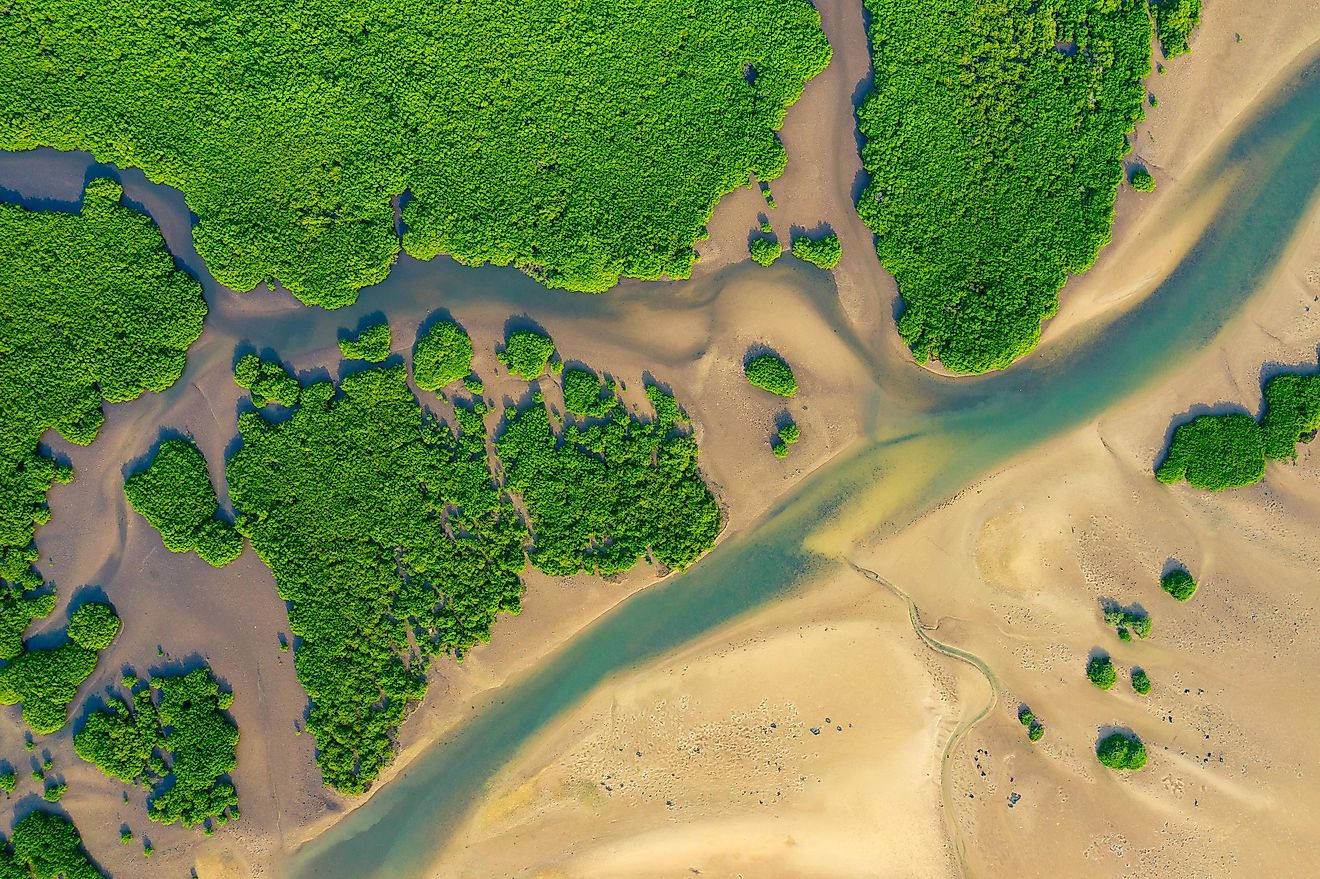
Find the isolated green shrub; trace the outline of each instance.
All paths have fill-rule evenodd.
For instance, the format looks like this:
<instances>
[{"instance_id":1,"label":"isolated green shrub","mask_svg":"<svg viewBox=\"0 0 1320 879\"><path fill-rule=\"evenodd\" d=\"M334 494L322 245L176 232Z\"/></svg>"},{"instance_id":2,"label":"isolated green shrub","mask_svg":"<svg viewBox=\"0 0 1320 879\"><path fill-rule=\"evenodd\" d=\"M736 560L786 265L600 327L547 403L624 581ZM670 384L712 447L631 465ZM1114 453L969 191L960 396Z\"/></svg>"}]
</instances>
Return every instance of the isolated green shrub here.
<instances>
[{"instance_id":1,"label":"isolated green shrub","mask_svg":"<svg viewBox=\"0 0 1320 879\"><path fill-rule=\"evenodd\" d=\"M288 407L296 405L300 388L298 380L280 363L273 361L266 361L255 354L247 354L240 358L235 367L235 383L248 390L254 406L263 407L271 402Z\"/></svg>"},{"instance_id":2,"label":"isolated green shrub","mask_svg":"<svg viewBox=\"0 0 1320 879\"><path fill-rule=\"evenodd\" d=\"M435 323L417 340L413 355L413 366L414 380L420 389L435 392L471 373L473 347L468 334L455 323L441 319Z\"/></svg>"},{"instance_id":3,"label":"isolated green shrub","mask_svg":"<svg viewBox=\"0 0 1320 879\"><path fill-rule=\"evenodd\" d=\"M1139 770L1147 763L1147 753L1143 744L1135 734L1120 732L1114 732L1100 739L1097 744L1097 757L1103 765L1116 770Z\"/></svg>"},{"instance_id":4,"label":"isolated green shrub","mask_svg":"<svg viewBox=\"0 0 1320 879\"><path fill-rule=\"evenodd\" d=\"M1152 687L1150 679L1146 671L1140 668L1133 668L1131 672L1131 683L1134 691L1141 695L1145 695L1149 693Z\"/></svg>"},{"instance_id":5,"label":"isolated green shrub","mask_svg":"<svg viewBox=\"0 0 1320 879\"><path fill-rule=\"evenodd\" d=\"M59 802L67 791L67 784L53 784L46 787L43 791L43 797L47 802L54 803Z\"/></svg>"},{"instance_id":6,"label":"isolated green shrub","mask_svg":"<svg viewBox=\"0 0 1320 879\"><path fill-rule=\"evenodd\" d=\"M90 603L81 606L72 613L67 629L68 638L83 647L95 651L104 650L111 644L118 633L121 625L120 621L110 606L100 603Z\"/></svg>"},{"instance_id":7,"label":"isolated green shrub","mask_svg":"<svg viewBox=\"0 0 1320 879\"><path fill-rule=\"evenodd\" d=\"M841 244L836 234L830 233L816 240L806 236L800 236L793 239L792 246L792 252L795 257L826 270L834 268L841 259Z\"/></svg>"},{"instance_id":8,"label":"isolated green shrub","mask_svg":"<svg viewBox=\"0 0 1320 879\"><path fill-rule=\"evenodd\" d=\"M544 374L555 351L554 342L544 334L534 331L515 331L508 337L504 351L497 354L497 359L507 367L510 373L526 381L532 381Z\"/></svg>"},{"instance_id":9,"label":"isolated green shrub","mask_svg":"<svg viewBox=\"0 0 1320 879\"><path fill-rule=\"evenodd\" d=\"M1034 722L1029 725L1028 732L1028 737L1030 741L1035 742L1039 741L1043 737L1045 730L1044 726L1038 722Z\"/></svg>"},{"instance_id":10,"label":"isolated green shrub","mask_svg":"<svg viewBox=\"0 0 1320 879\"><path fill-rule=\"evenodd\" d=\"M170 439L162 443L146 469L126 478L125 493L132 507L160 532L165 547L173 552L196 551L201 558L216 567L224 566L240 556L243 548L242 539L230 523L221 520L218 502L209 474L205 457L191 439Z\"/></svg>"},{"instance_id":11,"label":"isolated green shrub","mask_svg":"<svg viewBox=\"0 0 1320 879\"><path fill-rule=\"evenodd\" d=\"M67 818L45 811L35 811L17 823L13 830L8 849L0 849L0 875L7 879L83 879L105 879L105 874L91 861L83 847L81 837L74 825Z\"/></svg>"},{"instance_id":12,"label":"isolated green shrub","mask_svg":"<svg viewBox=\"0 0 1320 879\"><path fill-rule=\"evenodd\" d=\"M651 384L645 390L657 414L648 422L630 414L615 397L603 423L583 427L569 424L557 438L544 403L540 400L512 415L495 445L510 490L522 496L536 541L529 555L532 563L547 573L566 576L584 570L606 575L630 569L644 555L671 569L684 569L712 547L723 523L718 506L698 471L698 446L686 430L689 424L673 398Z\"/></svg>"},{"instance_id":13,"label":"isolated green shrub","mask_svg":"<svg viewBox=\"0 0 1320 879\"><path fill-rule=\"evenodd\" d=\"M904 303L897 329L920 363L935 357L954 372L971 373L1004 367L1038 345L1042 321L1056 313L1058 293L1068 275L1084 272L1110 237L1115 194L1123 178L1122 159L1146 98L1142 80L1150 72L1151 24L1144 0L1111 0L1101 3L1039 3L1034 0L958 0L952 3L914 3L903 0L867 0L875 85L857 111L868 184L858 199L858 214L874 232L880 262L895 276Z\"/></svg>"},{"instance_id":14,"label":"isolated green shrub","mask_svg":"<svg viewBox=\"0 0 1320 879\"><path fill-rule=\"evenodd\" d=\"M1021 706L1018 713L1018 721L1024 726L1029 726L1036 721L1034 713L1027 706Z\"/></svg>"},{"instance_id":15,"label":"isolated green shrub","mask_svg":"<svg viewBox=\"0 0 1320 879\"><path fill-rule=\"evenodd\" d=\"M1107 690L1113 687L1117 679L1116 671L1110 657L1106 656L1094 656L1088 662L1086 673L1089 680L1100 689Z\"/></svg>"},{"instance_id":16,"label":"isolated green shrub","mask_svg":"<svg viewBox=\"0 0 1320 879\"><path fill-rule=\"evenodd\" d=\"M391 326L386 322L381 322L364 328L356 337L347 337L339 339L338 346L344 358L376 362L382 362L388 358L391 350L392 340Z\"/></svg>"},{"instance_id":17,"label":"isolated green shrub","mask_svg":"<svg viewBox=\"0 0 1320 879\"><path fill-rule=\"evenodd\" d=\"M778 241L770 237L754 237L749 242L749 252L752 259L762 266L769 267L782 255L782 248Z\"/></svg>"},{"instance_id":18,"label":"isolated green shrub","mask_svg":"<svg viewBox=\"0 0 1320 879\"><path fill-rule=\"evenodd\" d=\"M797 383L791 368L785 361L776 355L767 353L755 357L747 361L744 367L745 375L751 384L786 398L794 396L797 390Z\"/></svg>"},{"instance_id":19,"label":"isolated green shrub","mask_svg":"<svg viewBox=\"0 0 1320 879\"><path fill-rule=\"evenodd\" d=\"M778 440L787 445L791 445L797 443L800 438L800 430L797 424L790 421L780 427L777 433Z\"/></svg>"},{"instance_id":20,"label":"isolated green shrub","mask_svg":"<svg viewBox=\"0 0 1320 879\"><path fill-rule=\"evenodd\" d=\"M1296 458L1296 444L1300 441L1308 441L1320 427L1320 375L1281 374L1270 379L1264 387L1265 410L1261 422L1262 442L1265 457L1276 460L1288 460Z\"/></svg>"},{"instance_id":21,"label":"isolated green shrub","mask_svg":"<svg viewBox=\"0 0 1320 879\"><path fill-rule=\"evenodd\" d=\"M772 444L772 451L775 457L783 459L789 455L790 449L788 445L776 439Z\"/></svg>"},{"instance_id":22,"label":"isolated green shrub","mask_svg":"<svg viewBox=\"0 0 1320 879\"><path fill-rule=\"evenodd\" d=\"M0 772L0 790L10 794L15 790L17 781L15 772L11 769Z\"/></svg>"},{"instance_id":23,"label":"isolated green shrub","mask_svg":"<svg viewBox=\"0 0 1320 879\"><path fill-rule=\"evenodd\" d=\"M131 3L110 8L87 0L16 0L0 20L0 92L8 96L0 125L0 149L86 149L102 162L143 169L149 178L181 189L199 219L193 233L198 253L221 284L243 291L275 278L306 303L338 308L354 301L358 289L384 279L400 248L391 198L405 192L403 247L421 260L446 252L465 264L514 264L551 286L595 292L628 277L687 277L716 200L749 181L777 177L787 158L775 134L806 81L825 68L831 54L814 8L803 0L711 1L695 5L677 0L622 0L572 8L554 0L416 6L403 0L382 0L369 6L347 0L322 0L314 8L288 0L194 8L175 3L154 7L145 25Z\"/></svg>"},{"instance_id":24,"label":"isolated green shrub","mask_svg":"<svg viewBox=\"0 0 1320 879\"><path fill-rule=\"evenodd\" d=\"M481 396L484 392L484 384L480 379L474 376L470 376L464 379L464 386L467 391L475 396Z\"/></svg>"},{"instance_id":25,"label":"isolated green shrub","mask_svg":"<svg viewBox=\"0 0 1320 879\"><path fill-rule=\"evenodd\" d=\"M1163 54L1166 59L1172 58L1189 51L1189 41L1192 31L1199 25L1201 10L1201 0L1149 0Z\"/></svg>"},{"instance_id":26,"label":"isolated green shrub","mask_svg":"<svg viewBox=\"0 0 1320 879\"><path fill-rule=\"evenodd\" d=\"M1186 570L1179 568L1168 572L1161 579L1161 587L1170 595L1180 601L1186 601L1194 595L1197 589L1197 584L1194 578Z\"/></svg>"},{"instance_id":27,"label":"isolated green shrub","mask_svg":"<svg viewBox=\"0 0 1320 879\"><path fill-rule=\"evenodd\" d=\"M1254 419L1244 414L1232 413L1221 415L1203 415L1177 427L1163 461L1156 469L1155 475L1163 483L1175 483L1185 478L1194 487L1214 491L1254 484L1263 477L1265 465L1261 431Z\"/></svg>"},{"instance_id":28,"label":"isolated green shrub","mask_svg":"<svg viewBox=\"0 0 1320 879\"><path fill-rule=\"evenodd\" d=\"M1156 187L1156 180L1148 169L1143 167L1135 170L1132 174L1130 180L1133 189L1139 192L1152 192Z\"/></svg>"},{"instance_id":29,"label":"isolated green shrub","mask_svg":"<svg viewBox=\"0 0 1320 879\"><path fill-rule=\"evenodd\" d=\"M602 386L599 378L594 373L583 369L573 368L565 371L562 376L565 407L569 412L589 418L600 418L610 413L617 406L613 392L602 393Z\"/></svg>"},{"instance_id":30,"label":"isolated green shrub","mask_svg":"<svg viewBox=\"0 0 1320 879\"><path fill-rule=\"evenodd\" d=\"M153 221L121 203L122 187L107 178L88 182L81 213L40 212L0 203L0 317L0 659L13 658L21 647L21 634L31 620L51 612L54 596L34 598L25 594L43 586L35 568L34 526L50 519L45 496L54 482L70 482L74 473L40 451L41 436L51 428L73 443L88 444L95 438L103 421L102 401L127 402L147 391L164 391L181 376L189 346L199 337L206 308L199 284L177 267ZM13 17L0 15L0 33L5 33ZM0 37L7 54L15 44Z\"/></svg>"}]
</instances>

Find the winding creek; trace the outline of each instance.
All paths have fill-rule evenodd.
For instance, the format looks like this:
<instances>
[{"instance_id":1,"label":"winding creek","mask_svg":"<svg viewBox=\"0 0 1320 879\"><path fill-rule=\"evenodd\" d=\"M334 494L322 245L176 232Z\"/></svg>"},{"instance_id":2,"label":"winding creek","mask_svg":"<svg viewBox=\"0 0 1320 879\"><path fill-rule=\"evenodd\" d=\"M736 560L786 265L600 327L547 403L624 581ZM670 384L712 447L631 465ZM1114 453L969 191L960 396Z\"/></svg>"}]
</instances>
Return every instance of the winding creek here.
<instances>
[{"instance_id":1,"label":"winding creek","mask_svg":"<svg viewBox=\"0 0 1320 879\"><path fill-rule=\"evenodd\" d=\"M1089 336L1055 344L1007 372L969 381L945 380L888 357L871 358L879 387L870 440L813 475L756 527L734 537L690 571L637 594L581 633L527 677L500 689L487 709L415 759L404 773L292 857L280 874L303 879L406 879L428 875L436 852L485 784L529 739L609 677L669 651L795 588L813 574L844 561L819 545L835 529L897 529L1011 457L1088 420L1167 373L1213 340L1272 271L1320 185L1320 66L1319 62L1303 70L1221 150L1206 179L1232 173L1240 183L1183 263L1140 305ZM470 299L507 301L511 308L571 315L630 308L640 298L684 294L678 285L629 286L602 298L550 293L512 270L462 268L445 259L422 265L404 257L388 281L369 291L346 313L292 308L265 315L215 306L207 332L288 353L365 314L415 315ZM0 198L68 210L94 166L88 155L45 151L0 155ZM123 172L126 192L159 222L176 256L205 282L208 300L218 303L220 291L192 250L189 215L179 193L148 183L139 172ZM817 300L829 305L833 289L827 275L786 266ZM909 600L914 627L928 645L974 664L993 677L974 657L930 640ZM232 357L231 343L213 346L215 357ZM748 268L736 267L713 279L712 284ZM946 761L965 729L946 747Z\"/></svg>"}]
</instances>

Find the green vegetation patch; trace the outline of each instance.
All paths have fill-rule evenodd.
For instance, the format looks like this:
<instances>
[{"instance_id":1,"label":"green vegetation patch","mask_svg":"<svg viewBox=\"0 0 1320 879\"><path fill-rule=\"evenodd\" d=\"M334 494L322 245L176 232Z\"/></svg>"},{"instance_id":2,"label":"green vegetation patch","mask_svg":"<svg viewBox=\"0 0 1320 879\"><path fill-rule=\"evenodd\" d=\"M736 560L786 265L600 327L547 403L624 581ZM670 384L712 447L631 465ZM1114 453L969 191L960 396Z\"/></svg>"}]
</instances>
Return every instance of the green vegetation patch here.
<instances>
[{"instance_id":1,"label":"green vegetation patch","mask_svg":"<svg viewBox=\"0 0 1320 879\"><path fill-rule=\"evenodd\" d=\"M237 793L227 777L235 768L239 730L223 713L232 702L232 694L221 690L210 669L205 667L181 674L153 675L149 685L132 694L132 705L115 697L108 700L107 709L91 713L83 729L73 738L77 756L97 766L103 773L126 783L139 784L151 792L148 807L150 819L169 825L181 821L187 828L237 812Z\"/></svg>"},{"instance_id":2,"label":"green vegetation patch","mask_svg":"<svg viewBox=\"0 0 1320 879\"><path fill-rule=\"evenodd\" d=\"M45 496L53 483L72 480L72 470L38 451L42 432L53 428L72 443L92 443L104 420L102 401L123 402L170 387L182 374L189 346L199 337L206 308L200 285L177 267L153 221L121 203L122 187L107 178L88 183L81 213L39 212L0 203L0 337L0 659L14 658L21 649L21 634L32 619L51 613L55 597L27 595L44 585L35 569L34 527L50 519ZM10 15L0 17L0 33L9 27Z\"/></svg>"},{"instance_id":3,"label":"green vegetation patch","mask_svg":"<svg viewBox=\"0 0 1320 879\"><path fill-rule=\"evenodd\" d=\"M162 443L146 469L126 478L125 493L132 507L160 532L165 547L173 552L196 551L201 558L214 566L221 567L238 558L243 550L242 538L230 523L221 519L217 497L210 478L205 457L191 439L170 439Z\"/></svg>"},{"instance_id":4,"label":"green vegetation patch","mask_svg":"<svg viewBox=\"0 0 1320 879\"><path fill-rule=\"evenodd\" d=\"M458 406L459 434L426 416L407 385L404 366L372 368L343 378L338 391L326 381L304 387L292 417L272 424L256 411L239 416L242 446L228 463L227 476L239 527L272 572L281 597L290 604L289 623L295 636L295 668L312 704L307 728L317 739L319 764L326 784L346 793L361 793L392 758L395 732L410 705L425 694L428 656L462 650L488 639L496 614L519 611L526 530L507 496L495 487L487 457L482 417Z\"/></svg>"},{"instance_id":5,"label":"green vegetation patch","mask_svg":"<svg viewBox=\"0 0 1320 879\"><path fill-rule=\"evenodd\" d=\"M1097 687L1103 690L1111 689L1117 681L1117 674L1111 658L1107 656L1094 656L1088 662L1086 673L1089 680Z\"/></svg>"},{"instance_id":6,"label":"green vegetation patch","mask_svg":"<svg viewBox=\"0 0 1320 879\"><path fill-rule=\"evenodd\" d=\"M251 402L258 407L264 407L269 403L290 407L297 404L301 387L297 379L281 364L275 361L268 361L255 354L248 354L241 357L235 365L234 378L237 385L249 391Z\"/></svg>"},{"instance_id":7,"label":"green vegetation patch","mask_svg":"<svg viewBox=\"0 0 1320 879\"><path fill-rule=\"evenodd\" d=\"M1130 640L1132 636L1144 639L1152 632L1153 622L1149 614L1135 606L1125 608L1115 602L1107 602L1103 610L1106 624L1115 628L1121 640Z\"/></svg>"},{"instance_id":8,"label":"green vegetation patch","mask_svg":"<svg viewBox=\"0 0 1320 879\"><path fill-rule=\"evenodd\" d=\"M359 288L383 280L399 250L391 198L406 191L404 249L423 260L444 252L467 264L514 264L552 287L604 291L621 277L686 277L716 200L755 177L780 175L787 157L775 134L806 81L824 69L831 55L816 10L804 0L709 1L626 0L571 6L552 0L424 5L392 0L371 4L325 0L312 7L289 0L199 8L165 4L142 20L131 3L110 10L90 0L17 0L0 19L0 92L9 96L0 117L0 149L87 149L101 162L142 168L151 179L181 189L199 220L193 236L199 253L221 284L244 291L275 277L304 302L330 307L349 305Z\"/></svg>"},{"instance_id":9,"label":"green vegetation patch","mask_svg":"<svg viewBox=\"0 0 1320 879\"><path fill-rule=\"evenodd\" d=\"M745 363L744 371L749 383L783 397L790 398L796 394L797 384L791 367L781 358L774 354L766 353L752 358Z\"/></svg>"},{"instance_id":10,"label":"green vegetation patch","mask_svg":"<svg viewBox=\"0 0 1320 879\"><path fill-rule=\"evenodd\" d=\"M1143 669L1134 667L1131 671L1131 683L1134 691L1139 694L1144 695L1148 694L1152 688L1152 683L1147 672Z\"/></svg>"},{"instance_id":11,"label":"green vegetation patch","mask_svg":"<svg viewBox=\"0 0 1320 879\"><path fill-rule=\"evenodd\" d=\"M419 337L414 348L413 359L414 382L423 390L435 392L471 373L473 348L469 335L460 327L451 321L439 320Z\"/></svg>"},{"instance_id":12,"label":"green vegetation patch","mask_svg":"<svg viewBox=\"0 0 1320 879\"><path fill-rule=\"evenodd\" d=\"M381 322L364 328L356 337L341 338L338 343L343 358L375 362L382 362L388 358L391 350L392 340L391 326L387 322Z\"/></svg>"},{"instance_id":13,"label":"green vegetation patch","mask_svg":"<svg viewBox=\"0 0 1320 879\"><path fill-rule=\"evenodd\" d=\"M1164 591L1179 601L1187 601L1194 595L1198 588L1198 584L1189 572L1181 568L1177 568L1163 575L1161 579L1161 586Z\"/></svg>"},{"instance_id":14,"label":"green vegetation patch","mask_svg":"<svg viewBox=\"0 0 1320 879\"><path fill-rule=\"evenodd\" d=\"M914 3L903 0L866 0L876 85L857 112L865 142L861 158L871 180L858 200L858 213L875 233L880 262L896 277L904 307L897 326L920 362L936 357L953 372L974 373L1006 366L1038 344L1042 321L1056 313L1059 291L1068 275L1086 271L1110 236L1116 189L1122 181L1126 138L1142 115L1146 92L1141 80L1150 71L1151 25L1145 1L1038 3L1033 0L957 0L951 3Z\"/></svg>"},{"instance_id":15,"label":"green vegetation patch","mask_svg":"<svg viewBox=\"0 0 1320 879\"><path fill-rule=\"evenodd\" d=\"M1201 12L1201 0L1149 0L1163 54L1166 59L1172 58L1189 51L1189 42L1192 32L1199 24Z\"/></svg>"},{"instance_id":16,"label":"green vegetation patch","mask_svg":"<svg viewBox=\"0 0 1320 879\"><path fill-rule=\"evenodd\" d=\"M533 381L545 373L555 352L554 342L547 336L537 331L526 330L512 332L506 341L505 350L497 354L497 359L507 367L510 373L526 381Z\"/></svg>"},{"instance_id":17,"label":"green vegetation patch","mask_svg":"<svg viewBox=\"0 0 1320 879\"><path fill-rule=\"evenodd\" d=\"M772 450L777 458L786 458L789 452L789 447L800 440L800 428L789 417L786 422L780 426L772 444Z\"/></svg>"},{"instance_id":18,"label":"green vegetation patch","mask_svg":"<svg viewBox=\"0 0 1320 879\"><path fill-rule=\"evenodd\" d=\"M1115 732L1105 736L1098 741L1096 750L1098 759L1103 765L1116 770L1138 770L1145 766L1147 759L1147 753L1144 745L1136 735L1128 732Z\"/></svg>"},{"instance_id":19,"label":"green vegetation patch","mask_svg":"<svg viewBox=\"0 0 1320 879\"><path fill-rule=\"evenodd\" d=\"M1290 460L1296 458L1296 443L1309 442L1320 428L1320 375L1303 375L1286 373L1271 378L1264 387L1265 410L1261 422L1263 452L1266 457L1275 460Z\"/></svg>"},{"instance_id":20,"label":"green vegetation patch","mask_svg":"<svg viewBox=\"0 0 1320 879\"><path fill-rule=\"evenodd\" d=\"M669 569L684 569L712 547L722 525L720 510L698 469L696 440L687 432L688 421L673 398L651 384L645 390L655 410L654 420L643 420L629 413L617 399L612 399L606 422L583 427L570 422L557 438L547 409L538 396L532 405L512 415L495 445L509 489L520 494L526 506L536 541L529 558L538 568L553 575L569 575L583 570L609 574L630 569L644 554Z\"/></svg>"},{"instance_id":21,"label":"green vegetation patch","mask_svg":"<svg viewBox=\"0 0 1320 879\"><path fill-rule=\"evenodd\" d=\"M24 721L37 734L48 734L61 729L67 721L68 710L80 685L95 671L99 651L108 647L119 630L119 620L107 605L89 604L81 607L72 615L67 634L70 640L51 648L25 651L0 668L0 705L21 704Z\"/></svg>"},{"instance_id":22,"label":"green vegetation patch","mask_svg":"<svg viewBox=\"0 0 1320 879\"><path fill-rule=\"evenodd\" d=\"M589 418L602 418L611 413L616 407L616 400L612 390L605 391L598 376L586 369L572 368L565 371L562 376L565 407L570 413Z\"/></svg>"},{"instance_id":23,"label":"green vegetation patch","mask_svg":"<svg viewBox=\"0 0 1320 879\"><path fill-rule=\"evenodd\" d=\"M1254 419L1245 414L1232 413L1221 415L1203 415L1177 427L1163 461L1156 469L1155 475L1161 482L1174 483L1184 479L1194 487L1214 491L1254 484L1263 477L1265 466L1261 430Z\"/></svg>"},{"instance_id":24,"label":"green vegetation patch","mask_svg":"<svg viewBox=\"0 0 1320 879\"><path fill-rule=\"evenodd\" d=\"M8 846L0 847L0 879L106 879L106 875L92 861L83 847L81 837L75 826L67 818L45 811L36 811L19 821L13 830Z\"/></svg>"},{"instance_id":25,"label":"green vegetation patch","mask_svg":"<svg viewBox=\"0 0 1320 879\"><path fill-rule=\"evenodd\" d=\"M818 239L802 236L794 238L792 244L792 253L797 258L810 263L822 269L832 269L838 264L841 258L841 244L836 234L830 233Z\"/></svg>"},{"instance_id":26,"label":"green vegetation patch","mask_svg":"<svg viewBox=\"0 0 1320 879\"><path fill-rule=\"evenodd\" d=\"M782 255L782 248L778 241L771 237L756 236L749 241L749 252L752 259L762 266L769 267Z\"/></svg>"},{"instance_id":27,"label":"green vegetation patch","mask_svg":"<svg viewBox=\"0 0 1320 879\"><path fill-rule=\"evenodd\" d=\"M1134 190L1141 192L1152 192L1156 187L1156 182L1154 177L1148 169L1143 167L1135 170L1131 175L1130 182Z\"/></svg>"}]
</instances>

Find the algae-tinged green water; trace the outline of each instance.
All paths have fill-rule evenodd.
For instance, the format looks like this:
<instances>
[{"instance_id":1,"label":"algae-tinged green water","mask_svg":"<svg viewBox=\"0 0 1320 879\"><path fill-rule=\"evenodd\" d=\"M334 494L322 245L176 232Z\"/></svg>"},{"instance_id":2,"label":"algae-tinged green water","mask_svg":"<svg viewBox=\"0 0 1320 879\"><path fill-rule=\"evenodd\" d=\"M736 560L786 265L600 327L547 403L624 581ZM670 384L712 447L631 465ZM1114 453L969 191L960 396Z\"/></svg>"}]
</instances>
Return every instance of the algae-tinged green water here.
<instances>
[{"instance_id":1,"label":"algae-tinged green water","mask_svg":"<svg viewBox=\"0 0 1320 879\"><path fill-rule=\"evenodd\" d=\"M1140 306L1088 338L1051 348L1003 373L974 380L945 380L900 363L874 363L879 383L872 442L816 473L756 528L724 544L692 570L633 596L557 652L535 673L498 691L496 701L412 762L405 773L294 856L281 872L296 879L405 879L429 875L436 853L491 776L510 760L523 743L611 675L669 651L789 591L817 569L835 562L804 549L805 538L852 516L875 520L875 527L898 527L932 503L948 497L996 464L1096 415L1171 370L1214 338L1276 266L1320 182L1320 63L1304 71L1224 150L1210 176L1232 172L1241 183L1180 267ZM445 259L421 265L404 257L386 282L364 292L357 306L331 314L310 308L258 317L233 307L192 251L189 216L178 192L149 184L139 172L113 172L161 226L176 256L203 280L213 312L199 357L230 356L235 340L288 355L326 344L339 328L377 310L394 320L477 299L507 302L512 311L601 315L644 296L667 296L666 285L635 287L597 298L545 290L512 270L462 268ZM31 206L70 209L95 166L86 154L41 152L0 155L0 200L23 200ZM901 501L882 511L859 509L861 491L902 485ZM833 291L825 274L786 266L820 303L832 301Z\"/></svg>"}]
</instances>

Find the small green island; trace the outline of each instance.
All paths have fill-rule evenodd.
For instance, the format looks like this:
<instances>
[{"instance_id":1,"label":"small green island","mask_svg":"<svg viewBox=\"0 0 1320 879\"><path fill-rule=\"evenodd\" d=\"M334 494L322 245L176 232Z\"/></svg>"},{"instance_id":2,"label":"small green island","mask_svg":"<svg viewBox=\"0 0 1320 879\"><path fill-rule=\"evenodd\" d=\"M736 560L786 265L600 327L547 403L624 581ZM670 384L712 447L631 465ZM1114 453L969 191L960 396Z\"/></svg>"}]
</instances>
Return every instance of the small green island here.
<instances>
[{"instance_id":1,"label":"small green island","mask_svg":"<svg viewBox=\"0 0 1320 879\"><path fill-rule=\"evenodd\" d=\"M1162 589L1171 596L1180 602L1189 600L1197 591L1198 585L1196 581L1186 569L1179 567L1169 571L1162 576L1160 583Z\"/></svg>"},{"instance_id":2,"label":"small green island","mask_svg":"<svg viewBox=\"0 0 1320 879\"><path fill-rule=\"evenodd\" d=\"M784 359L773 353L764 353L749 358L744 365L744 372L747 379L752 385L785 398L791 398L796 394L798 386L792 369Z\"/></svg>"},{"instance_id":3,"label":"small green island","mask_svg":"<svg viewBox=\"0 0 1320 879\"><path fill-rule=\"evenodd\" d=\"M7 844L0 842L0 876L4 879L107 879L107 875L91 859L83 846L81 835L69 819L53 812L38 810L21 819L14 827Z\"/></svg>"},{"instance_id":4,"label":"small green island","mask_svg":"<svg viewBox=\"0 0 1320 879\"><path fill-rule=\"evenodd\" d=\"M132 475L125 481L124 490L130 505L160 532L165 547L172 552L196 552L203 560L216 567L221 567L236 559L243 551L243 540L231 523L222 518L215 491L210 479L206 459L191 439L175 438L162 442L146 468Z\"/></svg>"},{"instance_id":5,"label":"small green island","mask_svg":"<svg viewBox=\"0 0 1320 879\"><path fill-rule=\"evenodd\" d=\"M108 605L88 602L72 612L61 643L53 647L27 648L0 668L0 705L21 704L23 721L37 734L49 734L63 728L68 721L69 709L81 685L96 669L100 652L108 648L119 632L120 620Z\"/></svg>"},{"instance_id":6,"label":"small green island","mask_svg":"<svg viewBox=\"0 0 1320 879\"><path fill-rule=\"evenodd\" d=\"M354 336L344 336L339 339L338 345L344 359L359 360L376 363L382 362L389 357L392 344L392 333L389 323L383 321L365 327Z\"/></svg>"}]
</instances>

